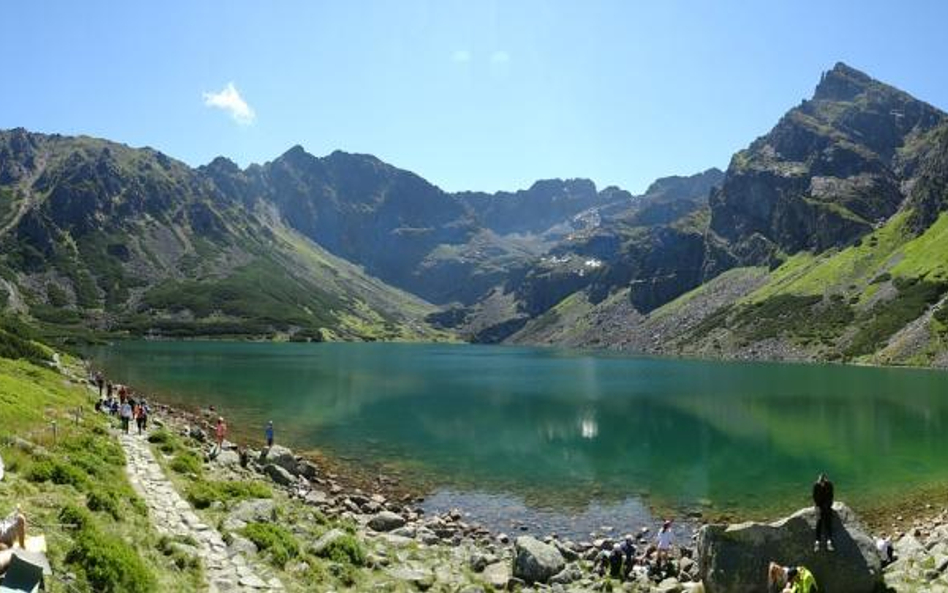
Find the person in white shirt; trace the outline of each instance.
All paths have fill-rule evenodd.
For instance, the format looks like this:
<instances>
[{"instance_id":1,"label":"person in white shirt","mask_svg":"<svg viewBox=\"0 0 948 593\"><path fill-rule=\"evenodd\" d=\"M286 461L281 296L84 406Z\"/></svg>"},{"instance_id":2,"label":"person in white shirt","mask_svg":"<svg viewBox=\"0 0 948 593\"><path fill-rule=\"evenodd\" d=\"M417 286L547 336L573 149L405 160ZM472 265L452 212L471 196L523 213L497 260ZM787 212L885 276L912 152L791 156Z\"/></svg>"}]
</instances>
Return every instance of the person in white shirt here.
<instances>
[{"instance_id":1,"label":"person in white shirt","mask_svg":"<svg viewBox=\"0 0 948 593\"><path fill-rule=\"evenodd\" d=\"M657 534L657 554L656 561L659 568L668 560L673 544L673 534L671 530L672 520L665 520L662 527Z\"/></svg>"}]
</instances>

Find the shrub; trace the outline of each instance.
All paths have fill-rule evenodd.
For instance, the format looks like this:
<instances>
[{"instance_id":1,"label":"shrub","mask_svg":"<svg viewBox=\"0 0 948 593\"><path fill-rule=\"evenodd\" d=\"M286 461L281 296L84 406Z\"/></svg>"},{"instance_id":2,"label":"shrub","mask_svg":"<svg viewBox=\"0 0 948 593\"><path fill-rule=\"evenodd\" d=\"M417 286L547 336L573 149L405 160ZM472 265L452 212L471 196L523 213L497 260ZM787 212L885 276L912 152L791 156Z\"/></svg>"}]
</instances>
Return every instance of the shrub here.
<instances>
[{"instance_id":1,"label":"shrub","mask_svg":"<svg viewBox=\"0 0 948 593\"><path fill-rule=\"evenodd\" d=\"M366 561L366 553L362 545L356 537L350 534L347 534L332 541L324 550L321 555L335 562L357 566L364 566Z\"/></svg>"},{"instance_id":2,"label":"shrub","mask_svg":"<svg viewBox=\"0 0 948 593\"><path fill-rule=\"evenodd\" d=\"M87 479L85 473L75 467L68 465L57 460L42 460L33 464L27 472L26 477L29 481L41 483L42 482L50 482L60 485L72 485L78 488L82 488L85 484Z\"/></svg>"},{"instance_id":3,"label":"shrub","mask_svg":"<svg viewBox=\"0 0 948 593\"><path fill-rule=\"evenodd\" d=\"M199 476L203 474L203 461L195 454L189 451L178 454L172 461L170 465L171 469L178 473L187 475L188 474Z\"/></svg>"},{"instance_id":4,"label":"shrub","mask_svg":"<svg viewBox=\"0 0 948 593\"><path fill-rule=\"evenodd\" d=\"M186 497L197 509L208 508L212 502L217 501L226 502L230 501L257 498L272 498L272 492L268 485L261 482L251 481L246 482L240 481L198 481L187 486Z\"/></svg>"},{"instance_id":5,"label":"shrub","mask_svg":"<svg viewBox=\"0 0 948 593\"><path fill-rule=\"evenodd\" d=\"M295 537L284 527L269 523L250 523L242 531L245 537L254 543L260 551L269 553L271 563L275 566L283 568L290 559L299 556L299 545Z\"/></svg>"},{"instance_id":6,"label":"shrub","mask_svg":"<svg viewBox=\"0 0 948 593\"><path fill-rule=\"evenodd\" d=\"M133 548L121 540L98 530L87 523L79 532L75 540L75 544L65 557L67 562L83 573L94 591L106 593L146 593L156 590L156 580Z\"/></svg>"},{"instance_id":7,"label":"shrub","mask_svg":"<svg viewBox=\"0 0 948 593\"><path fill-rule=\"evenodd\" d=\"M89 512L72 504L66 504L60 511L58 515L58 521L64 525L73 526L81 530L93 525L93 519Z\"/></svg>"},{"instance_id":8,"label":"shrub","mask_svg":"<svg viewBox=\"0 0 948 593\"><path fill-rule=\"evenodd\" d=\"M119 499L115 492L108 490L94 490L87 495L86 507L91 511L104 512L109 514L116 520L121 520L121 514L119 508Z\"/></svg>"}]
</instances>

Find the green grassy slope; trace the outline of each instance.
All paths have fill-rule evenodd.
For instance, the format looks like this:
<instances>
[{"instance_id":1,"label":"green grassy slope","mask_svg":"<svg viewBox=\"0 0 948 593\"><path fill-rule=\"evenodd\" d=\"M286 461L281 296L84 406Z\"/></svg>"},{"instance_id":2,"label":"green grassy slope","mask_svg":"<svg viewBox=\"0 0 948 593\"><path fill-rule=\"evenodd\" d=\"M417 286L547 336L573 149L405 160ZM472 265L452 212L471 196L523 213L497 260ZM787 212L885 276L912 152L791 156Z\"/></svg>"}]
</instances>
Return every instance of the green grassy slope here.
<instances>
[{"instance_id":1,"label":"green grassy slope","mask_svg":"<svg viewBox=\"0 0 948 593\"><path fill-rule=\"evenodd\" d=\"M201 566L196 562L173 556L166 542L160 539L149 520L144 505L135 494L125 476L123 450L107 431L107 420L92 413L86 387L71 383L66 375L27 361L0 358L0 426L4 427L0 451L8 469L0 487L0 514L5 516L19 505L28 518L28 535L45 535L54 576L46 581L46 590L56 592L119 591L140 592L198 590L201 586ZM85 409L77 424L76 408ZM57 430L54 438L52 427L55 421Z\"/></svg>"}]
</instances>

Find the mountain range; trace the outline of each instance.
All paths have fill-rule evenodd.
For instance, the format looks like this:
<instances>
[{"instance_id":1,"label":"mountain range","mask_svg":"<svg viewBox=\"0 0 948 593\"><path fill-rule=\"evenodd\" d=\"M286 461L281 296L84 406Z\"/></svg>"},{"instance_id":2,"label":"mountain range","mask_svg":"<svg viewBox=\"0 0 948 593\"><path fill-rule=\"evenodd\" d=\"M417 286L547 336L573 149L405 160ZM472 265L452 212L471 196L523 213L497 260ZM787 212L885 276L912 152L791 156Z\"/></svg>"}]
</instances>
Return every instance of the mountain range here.
<instances>
[{"instance_id":1,"label":"mountain range","mask_svg":"<svg viewBox=\"0 0 948 593\"><path fill-rule=\"evenodd\" d=\"M366 155L338 152L319 158L296 146L270 162L242 169L222 156L196 169L150 148L132 148L102 139L40 134L20 129L0 131L0 305L55 335L238 336L301 340L459 340L615 348L699 356L948 365L948 216L948 120L943 112L842 63L823 74L812 96L784 115L772 130L733 156L727 169L656 180L642 196L582 179L544 179L519 192L446 192L418 176Z\"/></svg>"}]
</instances>

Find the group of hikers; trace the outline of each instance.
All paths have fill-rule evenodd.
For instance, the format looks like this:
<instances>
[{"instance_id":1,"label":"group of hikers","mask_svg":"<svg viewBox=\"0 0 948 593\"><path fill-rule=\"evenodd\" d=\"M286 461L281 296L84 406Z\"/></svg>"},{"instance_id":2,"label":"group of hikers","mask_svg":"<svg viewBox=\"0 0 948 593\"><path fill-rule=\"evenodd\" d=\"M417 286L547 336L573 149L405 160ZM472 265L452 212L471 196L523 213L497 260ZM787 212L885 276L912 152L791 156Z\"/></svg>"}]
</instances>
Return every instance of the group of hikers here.
<instances>
[{"instance_id":1,"label":"group of hikers","mask_svg":"<svg viewBox=\"0 0 948 593\"><path fill-rule=\"evenodd\" d=\"M632 535L626 535L622 541L614 543L607 540L602 544L599 552L594 561L593 569L600 575L623 580L631 578L636 571L640 570L656 580L660 580L664 577L672 574L670 559L674 538L672 527L672 520L666 518L656 536L654 543L649 545L639 553Z\"/></svg>"},{"instance_id":2,"label":"group of hikers","mask_svg":"<svg viewBox=\"0 0 948 593\"><path fill-rule=\"evenodd\" d=\"M101 372L96 372L92 380L98 388L99 397L95 404L95 411L107 413L112 416L117 416L120 420L122 429L125 434L129 434L131 422L135 422L138 434L142 435L147 429L148 420L151 410L146 400L138 397L136 393L127 386L114 384L110 381L106 381Z\"/></svg>"}]
</instances>

